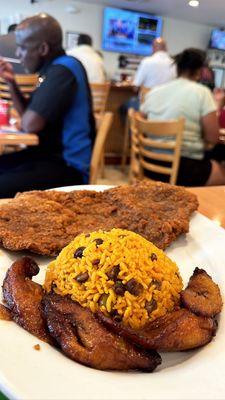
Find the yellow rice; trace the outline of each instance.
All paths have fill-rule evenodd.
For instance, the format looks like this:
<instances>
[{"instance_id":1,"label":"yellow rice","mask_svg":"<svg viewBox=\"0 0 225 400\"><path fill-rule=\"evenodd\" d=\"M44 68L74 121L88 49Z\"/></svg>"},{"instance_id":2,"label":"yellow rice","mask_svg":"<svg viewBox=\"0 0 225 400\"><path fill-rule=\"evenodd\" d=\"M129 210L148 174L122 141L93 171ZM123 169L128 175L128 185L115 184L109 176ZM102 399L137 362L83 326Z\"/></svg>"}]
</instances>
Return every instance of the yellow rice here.
<instances>
[{"instance_id":1,"label":"yellow rice","mask_svg":"<svg viewBox=\"0 0 225 400\"><path fill-rule=\"evenodd\" d=\"M89 307L94 313L100 310L107 315L115 315L121 319L123 323L137 329L144 326L149 320L153 320L173 310L179 302L180 294L183 286L177 265L161 250L139 235L130 231L119 229L113 229L109 232L101 231L93 232L88 235L84 234L79 235L69 245L64 248L56 259L49 264L46 274L44 288L48 291L53 291L63 296L68 295L84 307ZM123 293L118 295L117 283L123 286ZM78 283L79 277L86 276L86 281ZM131 282L135 284L136 292L130 289ZM116 267L117 274L112 278L112 271Z\"/></svg>"}]
</instances>

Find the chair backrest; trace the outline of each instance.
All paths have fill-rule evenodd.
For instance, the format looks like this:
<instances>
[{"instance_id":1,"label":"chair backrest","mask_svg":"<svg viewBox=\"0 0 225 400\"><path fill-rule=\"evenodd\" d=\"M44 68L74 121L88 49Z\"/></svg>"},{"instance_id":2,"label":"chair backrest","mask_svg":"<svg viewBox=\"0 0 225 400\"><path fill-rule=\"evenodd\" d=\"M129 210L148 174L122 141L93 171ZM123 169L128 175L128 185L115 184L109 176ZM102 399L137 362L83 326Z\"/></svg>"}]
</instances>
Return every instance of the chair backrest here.
<instances>
[{"instance_id":1,"label":"chair backrest","mask_svg":"<svg viewBox=\"0 0 225 400\"><path fill-rule=\"evenodd\" d=\"M18 74L16 75L15 76L15 80L24 96L28 98L32 92L33 92L37 85L38 81L38 75L36 74ZM10 104L12 103L10 90L8 85L6 81L2 78L0 78L0 98L5 100L9 102Z\"/></svg>"},{"instance_id":2,"label":"chair backrest","mask_svg":"<svg viewBox=\"0 0 225 400\"><path fill-rule=\"evenodd\" d=\"M110 87L110 83L108 82L100 84L101 83L94 83L90 84L91 92L92 93L93 107L94 113L104 113L106 110L106 106L108 98Z\"/></svg>"},{"instance_id":3,"label":"chair backrest","mask_svg":"<svg viewBox=\"0 0 225 400\"><path fill-rule=\"evenodd\" d=\"M137 142L136 151L138 155L137 159L139 163L139 179L145 177L145 171L149 171L160 174L164 174L169 176L169 182L172 184L176 184L177 176L179 165L183 131L184 129L184 119L182 118L175 120L162 121L148 120L145 119L139 115L135 114L132 116L133 120L133 129L135 133L134 138Z\"/></svg>"},{"instance_id":4,"label":"chair backrest","mask_svg":"<svg viewBox=\"0 0 225 400\"><path fill-rule=\"evenodd\" d=\"M102 119L97 121L97 133L93 150L92 155L90 167L90 176L89 183L91 184L95 184L97 179L98 172L101 162L104 150L104 146L107 138L107 136L111 127L113 119L113 113L111 112L104 112L106 113L102 114L101 118Z\"/></svg>"},{"instance_id":5,"label":"chair backrest","mask_svg":"<svg viewBox=\"0 0 225 400\"><path fill-rule=\"evenodd\" d=\"M130 183L134 183L135 181L139 179L140 175L139 151L138 132L135 125L135 116L139 115L139 112L135 111L135 109L131 108L129 108L128 113L128 118L129 128L131 135L131 141L130 158L130 162L129 179Z\"/></svg>"}]
</instances>

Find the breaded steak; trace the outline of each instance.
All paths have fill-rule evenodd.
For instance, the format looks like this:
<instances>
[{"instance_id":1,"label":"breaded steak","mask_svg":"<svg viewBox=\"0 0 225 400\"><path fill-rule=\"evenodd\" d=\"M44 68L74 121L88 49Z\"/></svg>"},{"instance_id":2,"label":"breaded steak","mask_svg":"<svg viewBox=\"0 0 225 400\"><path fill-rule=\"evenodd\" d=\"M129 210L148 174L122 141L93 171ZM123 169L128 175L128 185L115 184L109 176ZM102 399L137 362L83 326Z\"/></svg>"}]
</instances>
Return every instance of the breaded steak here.
<instances>
[{"instance_id":1,"label":"breaded steak","mask_svg":"<svg viewBox=\"0 0 225 400\"><path fill-rule=\"evenodd\" d=\"M52 191L32 191L19 194L7 203L0 206L0 241L5 248L12 250L29 250L35 253L50 256L55 256L76 236L83 232L89 232L100 229L107 230L114 228L128 229L141 235L163 250L181 234L188 232L190 215L198 208L198 202L196 196L185 190L184 188L157 182L142 181L133 185L126 185L99 192L85 190L68 192Z\"/></svg>"}]
</instances>

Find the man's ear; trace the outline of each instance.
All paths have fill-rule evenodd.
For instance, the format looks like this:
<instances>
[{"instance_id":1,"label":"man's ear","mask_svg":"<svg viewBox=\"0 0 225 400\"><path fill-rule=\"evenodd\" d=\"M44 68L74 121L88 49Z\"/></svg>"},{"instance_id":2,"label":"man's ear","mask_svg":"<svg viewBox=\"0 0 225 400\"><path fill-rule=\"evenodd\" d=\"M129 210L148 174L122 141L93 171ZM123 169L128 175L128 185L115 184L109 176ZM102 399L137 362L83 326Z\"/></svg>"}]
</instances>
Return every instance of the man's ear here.
<instances>
[{"instance_id":1,"label":"man's ear","mask_svg":"<svg viewBox=\"0 0 225 400\"><path fill-rule=\"evenodd\" d=\"M40 46L39 48L39 52L40 56L44 57L48 55L50 50L49 44L47 42L43 42Z\"/></svg>"}]
</instances>

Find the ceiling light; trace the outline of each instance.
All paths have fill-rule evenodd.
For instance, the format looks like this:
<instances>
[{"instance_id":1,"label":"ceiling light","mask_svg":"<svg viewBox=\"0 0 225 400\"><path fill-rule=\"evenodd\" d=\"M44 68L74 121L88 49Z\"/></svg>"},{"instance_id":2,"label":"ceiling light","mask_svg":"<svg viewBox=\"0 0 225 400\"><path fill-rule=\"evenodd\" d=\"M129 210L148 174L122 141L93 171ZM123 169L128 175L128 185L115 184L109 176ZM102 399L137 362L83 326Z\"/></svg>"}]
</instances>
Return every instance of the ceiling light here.
<instances>
[{"instance_id":1,"label":"ceiling light","mask_svg":"<svg viewBox=\"0 0 225 400\"><path fill-rule=\"evenodd\" d=\"M198 7L199 5L199 1L197 0L190 0L188 4L190 5L188 6L194 7Z\"/></svg>"},{"instance_id":2,"label":"ceiling light","mask_svg":"<svg viewBox=\"0 0 225 400\"><path fill-rule=\"evenodd\" d=\"M79 13L80 11L80 10L77 6L73 0L71 0L69 4L66 6L66 10L67 12L72 14Z\"/></svg>"}]
</instances>

